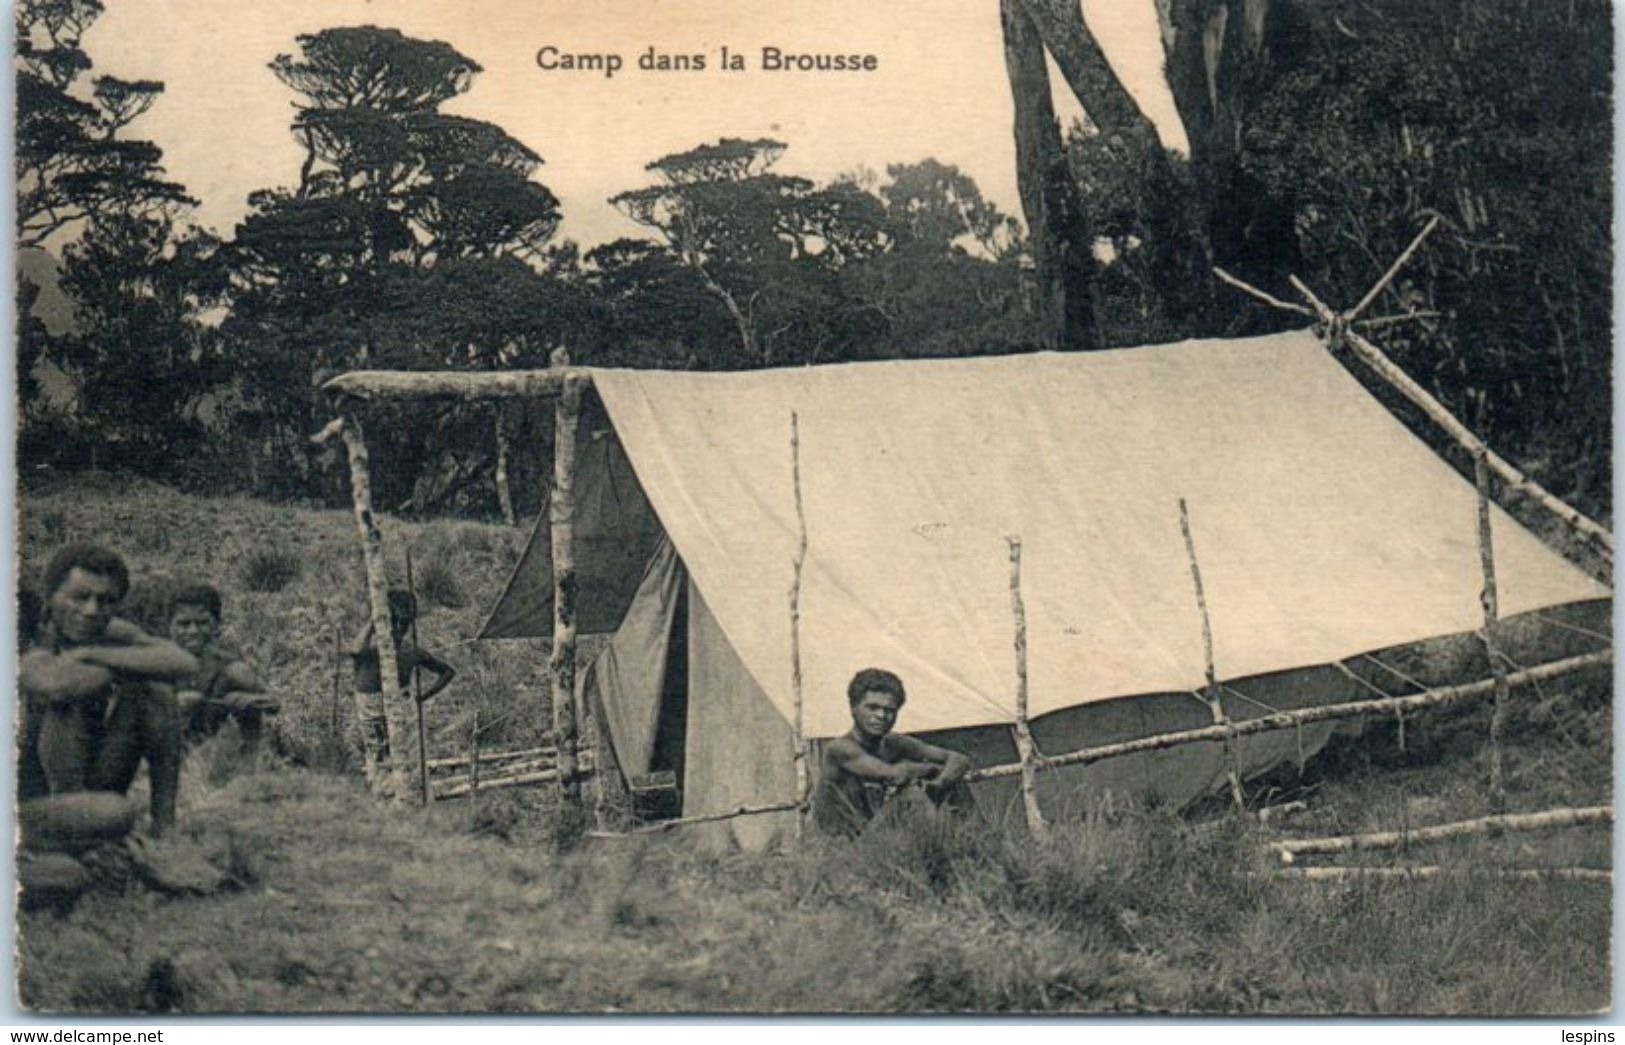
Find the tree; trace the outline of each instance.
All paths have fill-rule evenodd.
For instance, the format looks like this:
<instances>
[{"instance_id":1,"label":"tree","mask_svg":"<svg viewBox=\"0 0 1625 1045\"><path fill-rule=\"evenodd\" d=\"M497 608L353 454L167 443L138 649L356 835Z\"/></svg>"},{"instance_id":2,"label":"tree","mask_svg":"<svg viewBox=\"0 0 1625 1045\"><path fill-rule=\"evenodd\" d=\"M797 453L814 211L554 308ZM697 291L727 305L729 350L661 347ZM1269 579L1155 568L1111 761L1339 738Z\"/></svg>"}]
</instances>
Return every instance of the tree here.
<instances>
[{"instance_id":1,"label":"tree","mask_svg":"<svg viewBox=\"0 0 1625 1045\"><path fill-rule=\"evenodd\" d=\"M15 157L18 244L32 247L90 220L115 215L133 215L161 219L175 207L194 203L179 184L164 179L160 149L151 142L119 136L154 104L164 85L154 81L126 81L107 76L95 77L88 101L74 93L80 79L92 64L79 45L83 34L104 10L100 0L21 0L15 13L17 35Z\"/></svg>"},{"instance_id":2,"label":"tree","mask_svg":"<svg viewBox=\"0 0 1625 1045\"><path fill-rule=\"evenodd\" d=\"M1145 271L1168 302L1191 298L1188 272L1255 252L1261 230L1277 234L1263 249L1278 251L1291 245L1280 236L1282 226L1261 214L1239 171L1233 144L1254 95L1273 75L1274 50L1291 47L1295 38L1272 20L1273 0L1158 0L1157 8L1166 58L1166 74L1191 147L1189 164L1179 165L1159 146L1156 131L1112 69L1075 0L1004 0L1006 54L1017 111L1015 138L1023 201L1046 299L1061 342L1090 348L1100 344L1092 329L1093 314L1086 306L1060 306L1094 280L1095 268L1086 261L1093 249L1093 230L1073 210L1079 206L1071 189L1056 183L1061 153L1042 56L1047 53L1087 112L1094 128L1118 152L1126 150L1139 155L1160 197L1181 198L1190 215L1190 244L1179 253L1198 252L1197 264L1156 264ZM1213 314L1208 280L1201 280L1194 300L1180 310L1188 317Z\"/></svg>"},{"instance_id":3,"label":"tree","mask_svg":"<svg viewBox=\"0 0 1625 1045\"><path fill-rule=\"evenodd\" d=\"M330 373L360 365L491 367L510 363L508 345L521 344L540 352L547 310L524 312L520 306L548 294L549 245L561 220L557 200L534 176L543 161L534 151L492 123L442 112L440 107L468 90L481 66L444 42L413 39L394 30L364 26L328 29L298 37L299 53L279 55L271 71L299 95L291 131L306 153L297 186L259 191L233 242L236 298L227 331L251 363L245 391L265 452L304 458L303 435L314 419L312 387ZM381 492L414 482L380 473Z\"/></svg>"},{"instance_id":4,"label":"tree","mask_svg":"<svg viewBox=\"0 0 1625 1045\"><path fill-rule=\"evenodd\" d=\"M168 478L180 478L205 433L197 409L200 399L224 377L215 334L199 317L218 302L225 285L216 258L220 243L206 232L178 233L167 217L117 214L91 221L79 240L65 248L61 285L75 303L76 330L51 340L51 358L73 379L77 393L73 416L78 439L94 467L117 467Z\"/></svg>"},{"instance_id":5,"label":"tree","mask_svg":"<svg viewBox=\"0 0 1625 1045\"><path fill-rule=\"evenodd\" d=\"M1260 194L1284 210L1293 238L1297 272L1336 306L1357 302L1425 223L1438 217L1439 228L1367 314L1430 312L1433 318L1386 327L1380 332L1385 348L1489 442L1528 466L1544 484L1593 512L1606 510L1609 498L1612 312L1611 9L1599 0L1562 4L1448 0L1416 6L1391 0L1369 0L1347 11L1301 2L1283 8L1303 26L1304 52L1251 107L1237 157ZM1273 287L1269 270L1250 265L1245 275Z\"/></svg>"},{"instance_id":6,"label":"tree","mask_svg":"<svg viewBox=\"0 0 1625 1045\"><path fill-rule=\"evenodd\" d=\"M610 202L637 223L652 230L724 308L734 326L742 365L759 366L812 353L829 335L815 327L822 314L819 306L832 290L832 274L847 263L883 251L887 246L880 202L853 186L840 184L819 189L809 180L771 171L788 146L772 139L727 139L660 158L646 167L660 179L656 184L614 196Z\"/></svg>"}]
</instances>

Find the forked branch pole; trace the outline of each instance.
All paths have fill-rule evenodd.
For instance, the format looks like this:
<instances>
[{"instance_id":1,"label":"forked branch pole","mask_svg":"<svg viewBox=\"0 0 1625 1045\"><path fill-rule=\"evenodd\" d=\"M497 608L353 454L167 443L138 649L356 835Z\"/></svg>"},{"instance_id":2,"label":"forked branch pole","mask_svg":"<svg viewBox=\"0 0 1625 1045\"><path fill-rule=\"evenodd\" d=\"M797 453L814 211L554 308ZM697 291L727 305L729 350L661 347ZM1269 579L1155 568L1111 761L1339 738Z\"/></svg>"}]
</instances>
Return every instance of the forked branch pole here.
<instances>
[{"instance_id":1,"label":"forked branch pole","mask_svg":"<svg viewBox=\"0 0 1625 1045\"><path fill-rule=\"evenodd\" d=\"M1232 722L1223 708L1216 668L1211 623L1191 528L1187 503L1181 497L1178 502L1181 529L1193 583L1196 603L1200 615L1205 667L1206 688L1202 697L1209 709L1213 722L1228 731L1223 746L1223 754L1232 802L1237 812L1246 809Z\"/></svg>"},{"instance_id":2,"label":"forked branch pole","mask_svg":"<svg viewBox=\"0 0 1625 1045\"><path fill-rule=\"evenodd\" d=\"M1615 542L1609 530L1558 498L1488 447L1431 394L1411 378L1370 341L1351 328L1361 314L1386 288L1438 224L1434 217L1354 308L1341 314L1335 312L1295 275L1288 280L1309 307L1275 297L1219 268L1212 269L1219 280L1277 309L1315 318L1325 326L1329 336L1344 343L1358 359L1398 391L1472 456L1482 454L1489 469L1510 491L1527 498L1556 518L1601 560L1611 575ZM1392 322L1413 316L1384 317L1381 322Z\"/></svg>"},{"instance_id":3,"label":"forked branch pole","mask_svg":"<svg viewBox=\"0 0 1625 1045\"><path fill-rule=\"evenodd\" d=\"M800 603L808 544L807 528L801 483L799 443L799 422L797 412L791 411L790 440L793 496L797 523L797 544L792 564L793 576L788 598L789 602L791 688L794 707L793 735L792 739L797 813L795 830L798 839L804 830L810 796L810 771L804 723L804 701L800 636Z\"/></svg>"},{"instance_id":4,"label":"forked branch pole","mask_svg":"<svg viewBox=\"0 0 1625 1045\"><path fill-rule=\"evenodd\" d=\"M1483 581L1481 596L1484 623L1479 636L1492 672L1493 702L1489 734L1490 754L1490 790L1492 807L1498 812L1504 811L1506 803L1502 745L1509 694L1506 682L1506 667L1497 649L1495 634L1499 613L1498 591L1491 525L1488 467L1483 454L1479 453L1475 458L1475 479L1477 510L1477 538Z\"/></svg>"},{"instance_id":5,"label":"forked branch pole","mask_svg":"<svg viewBox=\"0 0 1625 1045\"><path fill-rule=\"evenodd\" d=\"M1010 560L1010 589L1014 628L1014 645L1016 669L1016 705L1015 738L1020 759L1021 787L1024 809L1029 830L1036 839L1048 839L1049 833L1036 793L1035 768L1037 753L1031 734L1028 713L1028 674L1026 617L1021 587L1022 544L1020 537L1006 537Z\"/></svg>"}]
</instances>

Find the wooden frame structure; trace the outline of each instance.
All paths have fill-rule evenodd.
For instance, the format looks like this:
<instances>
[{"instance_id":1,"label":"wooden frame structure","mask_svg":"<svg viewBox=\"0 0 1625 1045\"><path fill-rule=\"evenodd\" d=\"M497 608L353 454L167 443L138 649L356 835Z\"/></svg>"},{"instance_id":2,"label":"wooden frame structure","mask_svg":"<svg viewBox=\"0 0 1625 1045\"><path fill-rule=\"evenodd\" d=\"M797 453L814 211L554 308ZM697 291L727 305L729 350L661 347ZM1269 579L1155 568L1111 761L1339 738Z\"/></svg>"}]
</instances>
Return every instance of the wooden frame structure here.
<instances>
[{"instance_id":1,"label":"wooden frame structure","mask_svg":"<svg viewBox=\"0 0 1625 1045\"><path fill-rule=\"evenodd\" d=\"M1491 737L1492 790L1501 795L1499 739L1510 690L1551 680L1612 662L1612 648L1508 673L1497 654L1493 635L1498 615L1493 555L1488 525L1489 473L1546 511L1603 560L1611 584L1613 541L1608 530L1553 495L1487 446L1352 326L1432 229L1429 224L1353 311L1336 314L1294 277L1291 281L1309 304L1285 302L1218 269L1219 279L1276 307L1317 319L1328 343L1344 345L1434 422L1474 459L1479 502L1478 542L1483 565L1485 625L1479 634L1491 661L1492 679L1411 693L1268 714L1236 723L1218 705L1219 684L1207 635L1208 681L1200 696L1213 712L1214 725L1048 755L1038 753L1027 730L1024 613L1020 589L1020 540L1009 538L1017 675L1016 731L1020 762L974 770L970 781L1021 776L1028 819L1036 836L1046 833L1032 784L1035 773L1193 743L1220 742L1226 749L1227 779L1238 810L1242 792L1233 747L1241 737L1328 721L1405 714L1492 697L1495 704ZM424 766L404 717L405 694L398 692L395 647L390 637L384 545L371 502L368 457L358 410L368 402L448 399L465 402L550 398L554 400L555 448L549 512L554 570L554 628L550 659L554 744L545 763L529 763L509 784L557 783L564 800L580 808L580 778L592 769L577 753L580 719L575 703L576 653L574 523L575 440L582 395L592 382L591 369L573 367L561 349L546 370L458 372L353 371L323 385L340 416L314 438L319 442L341 433L349 453L354 510L364 551L370 611L379 648L390 759L381 768L369 764L369 780L387 795L406 796L426 784L410 778L414 766ZM810 802L808 745L802 726L799 651L793 642L791 672L798 710L792 723L797 799L662 822L634 834L773 812L797 811L797 834ZM801 528L789 601L792 635L796 635L806 534L800 503L800 441L795 415L791 416L791 465ZM1207 613L1185 504L1179 506L1196 596L1207 630ZM469 776L445 788L444 797L478 793L481 758L477 750L468 761Z\"/></svg>"}]
</instances>

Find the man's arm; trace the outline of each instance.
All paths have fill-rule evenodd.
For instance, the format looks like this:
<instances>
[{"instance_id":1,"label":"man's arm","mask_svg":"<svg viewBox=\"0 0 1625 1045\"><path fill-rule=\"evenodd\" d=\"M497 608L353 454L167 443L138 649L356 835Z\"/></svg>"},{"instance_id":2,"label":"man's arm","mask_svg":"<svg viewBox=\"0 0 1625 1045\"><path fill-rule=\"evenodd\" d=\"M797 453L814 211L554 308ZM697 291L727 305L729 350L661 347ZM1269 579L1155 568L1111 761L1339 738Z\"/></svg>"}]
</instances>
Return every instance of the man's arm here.
<instances>
[{"instance_id":1,"label":"man's arm","mask_svg":"<svg viewBox=\"0 0 1625 1045\"><path fill-rule=\"evenodd\" d=\"M140 680L170 683L181 681L196 673L199 667L197 659L173 642L145 635L144 640L126 645L95 645L78 647L68 652L82 660Z\"/></svg>"},{"instance_id":2,"label":"man's arm","mask_svg":"<svg viewBox=\"0 0 1625 1045\"><path fill-rule=\"evenodd\" d=\"M921 761L907 760L889 763L865 751L855 742L843 736L830 742L826 749L826 759L834 766L860 778L890 784L904 784L912 781L931 779L939 773L939 766Z\"/></svg>"},{"instance_id":3,"label":"man's arm","mask_svg":"<svg viewBox=\"0 0 1625 1045\"><path fill-rule=\"evenodd\" d=\"M896 749L911 761L929 763L941 767L939 772L931 780L932 786L945 786L958 782L967 774L971 767L970 759L962 753L930 744L915 737L893 733L889 739Z\"/></svg>"},{"instance_id":4,"label":"man's arm","mask_svg":"<svg viewBox=\"0 0 1625 1045\"><path fill-rule=\"evenodd\" d=\"M265 687L252 667L243 660L231 660L222 667L219 675L221 691L226 692L257 694L265 692Z\"/></svg>"},{"instance_id":5,"label":"man's arm","mask_svg":"<svg viewBox=\"0 0 1625 1045\"><path fill-rule=\"evenodd\" d=\"M19 664L19 680L24 693L31 698L55 704L68 703L78 699L95 698L105 693L113 678L112 671L103 666L88 662L72 652L56 654L46 650L34 650L24 656Z\"/></svg>"}]
</instances>

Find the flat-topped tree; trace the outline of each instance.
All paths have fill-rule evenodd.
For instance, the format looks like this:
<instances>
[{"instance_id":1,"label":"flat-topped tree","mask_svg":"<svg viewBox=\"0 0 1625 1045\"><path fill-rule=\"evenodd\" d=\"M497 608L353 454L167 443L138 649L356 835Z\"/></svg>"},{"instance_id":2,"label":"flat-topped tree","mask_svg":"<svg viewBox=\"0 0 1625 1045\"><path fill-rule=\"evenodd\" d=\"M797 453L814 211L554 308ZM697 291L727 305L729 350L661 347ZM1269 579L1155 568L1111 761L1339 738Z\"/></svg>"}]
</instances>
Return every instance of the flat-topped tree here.
<instances>
[{"instance_id":1,"label":"flat-topped tree","mask_svg":"<svg viewBox=\"0 0 1625 1045\"><path fill-rule=\"evenodd\" d=\"M16 7L16 84L15 167L17 202L17 241L20 246L37 246L91 220L116 214L160 217L193 202L180 184L165 179L161 151L153 142L121 136L162 94L164 84L147 80L128 81L106 76L96 77L87 100L78 81L93 67L79 41L104 10L99 0L25 0Z\"/></svg>"},{"instance_id":2,"label":"flat-topped tree","mask_svg":"<svg viewBox=\"0 0 1625 1045\"><path fill-rule=\"evenodd\" d=\"M726 139L656 159L645 168L659 179L656 184L616 195L609 201L628 218L652 231L700 280L708 294L722 305L733 324L745 365L760 366L782 360L775 336L815 319L816 305L827 299L818 279L850 260L882 250L887 238L879 201L849 183L820 188L807 179L772 171L788 146L774 139Z\"/></svg>"}]
</instances>

